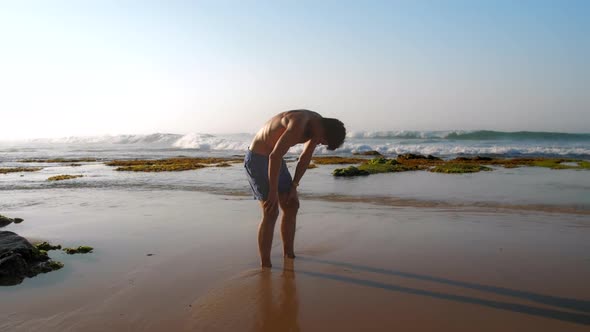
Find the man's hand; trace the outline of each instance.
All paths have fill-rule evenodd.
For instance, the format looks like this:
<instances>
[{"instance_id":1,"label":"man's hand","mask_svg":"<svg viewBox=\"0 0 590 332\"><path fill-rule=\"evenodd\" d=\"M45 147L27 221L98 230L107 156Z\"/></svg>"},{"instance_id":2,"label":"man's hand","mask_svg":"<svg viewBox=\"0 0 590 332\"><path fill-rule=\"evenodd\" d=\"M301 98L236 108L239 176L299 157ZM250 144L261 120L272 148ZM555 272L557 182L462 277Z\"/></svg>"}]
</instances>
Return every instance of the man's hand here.
<instances>
[{"instance_id":1,"label":"man's hand","mask_svg":"<svg viewBox=\"0 0 590 332\"><path fill-rule=\"evenodd\" d=\"M265 209L267 209L271 210L277 207L278 201L279 199L277 190L270 190L268 195L267 200L264 201L263 205Z\"/></svg>"}]
</instances>

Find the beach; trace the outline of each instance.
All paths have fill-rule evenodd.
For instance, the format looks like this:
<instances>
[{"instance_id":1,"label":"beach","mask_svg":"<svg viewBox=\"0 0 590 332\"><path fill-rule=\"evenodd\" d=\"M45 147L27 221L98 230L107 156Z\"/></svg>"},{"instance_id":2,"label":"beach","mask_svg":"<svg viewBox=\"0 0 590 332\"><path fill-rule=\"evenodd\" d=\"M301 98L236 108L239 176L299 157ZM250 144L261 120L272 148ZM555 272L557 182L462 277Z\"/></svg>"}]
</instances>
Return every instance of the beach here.
<instances>
[{"instance_id":1,"label":"beach","mask_svg":"<svg viewBox=\"0 0 590 332\"><path fill-rule=\"evenodd\" d=\"M50 255L66 264L64 269L28 279L18 286L1 288L0 331L91 331L116 330L289 331L358 330L387 331L398 329L415 331L442 330L490 330L583 331L590 325L590 290L586 282L590 276L590 226L587 215L514 211L500 212L429 208L396 207L362 203L346 203L304 199L297 227L296 260L282 261L278 231L275 237L272 270L259 269L255 237L259 214L256 202L247 197L216 195L198 192L95 190L78 190L68 193L69 204L54 204L49 197L46 203L9 211L26 219L24 223L7 227L28 238L46 239L67 245L83 242L96 248L94 253L83 256ZM32 199L39 193L11 192L12 200Z\"/></svg>"},{"instance_id":2,"label":"beach","mask_svg":"<svg viewBox=\"0 0 590 332\"><path fill-rule=\"evenodd\" d=\"M3 1L0 5L0 299L0 332L392 332L590 332L590 19L590 1Z\"/></svg>"},{"instance_id":3,"label":"beach","mask_svg":"<svg viewBox=\"0 0 590 332\"><path fill-rule=\"evenodd\" d=\"M586 169L493 166L491 171L463 174L442 174L422 170L344 178L332 176L334 170L344 165L321 165L307 171L299 190L301 205L298 217L294 260L283 258L278 224L275 230L271 269L260 269L256 237L261 211L245 179L240 150L220 138L206 136L220 145L205 150L154 145L153 136L148 143L50 143L5 147L0 156L0 167L37 168L29 172L11 172L0 175L0 215L25 219L21 224L11 224L1 229L15 232L33 242L46 241L66 247L93 246L93 253L72 256L56 249L48 252L50 258L65 264L62 269L23 280L21 284L0 287L0 331L385 331L586 331L590 323L590 195L590 178ZM160 159L180 156L233 158L239 161L220 167L213 165L191 170L168 172L117 171L108 160ZM375 148L370 139L351 139L351 146ZM296 163L296 150L285 157L292 173ZM491 142L449 142L477 147ZM79 176L61 181L47 181L59 175ZM358 150L348 150L339 154L349 158ZM581 158L563 151L563 158ZM428 142L416 138L427 152ZM440 155L447 160L458 155ZM447 144L436 140L433 147Z\"/></svg>"}]
</instances>

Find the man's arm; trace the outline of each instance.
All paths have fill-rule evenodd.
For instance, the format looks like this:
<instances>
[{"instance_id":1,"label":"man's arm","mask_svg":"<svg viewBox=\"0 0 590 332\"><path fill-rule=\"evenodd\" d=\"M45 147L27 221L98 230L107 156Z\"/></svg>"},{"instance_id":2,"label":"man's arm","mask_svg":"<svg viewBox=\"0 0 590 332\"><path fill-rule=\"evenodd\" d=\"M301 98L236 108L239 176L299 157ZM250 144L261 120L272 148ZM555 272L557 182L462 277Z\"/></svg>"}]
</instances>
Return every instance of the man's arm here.
<instances>
[{"instance_id":1,"label":"man's arm","mask_svg":"<svg viewBox=\"0 0 590 332\"><path fill-rule=\"evenodd\" d=\"M303 152L301 154L298 162L293 180L293 181L297 186L299 182L308 168L314 151L317 145L317 143L311 140L306 142L304 146Z\"/></svg>"},{"instance_id":2,"label":"man's arm","mask_svg":"<svg viewBox=\"0 0 590 332\"><path fill-rule=\"evenodd\" d=\"M278 178L283 156L287 153L290 147L296 144L298 139L303 133L306 124L302 121L298 121L295 119L290 119L287 125L287 128L278 140L269 156L269 191L268 204L273 205L278 202Z\"/></svg>"}]
</instances>

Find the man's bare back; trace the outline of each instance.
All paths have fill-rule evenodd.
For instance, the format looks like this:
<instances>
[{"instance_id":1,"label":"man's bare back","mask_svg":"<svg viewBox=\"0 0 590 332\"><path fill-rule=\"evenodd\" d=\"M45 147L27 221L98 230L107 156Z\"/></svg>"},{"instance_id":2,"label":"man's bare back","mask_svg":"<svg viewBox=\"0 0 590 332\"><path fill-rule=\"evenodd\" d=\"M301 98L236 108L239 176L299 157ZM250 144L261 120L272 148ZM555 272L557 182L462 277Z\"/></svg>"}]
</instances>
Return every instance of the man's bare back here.
<instances>
[{"instance_id":1,"label":"man's bare back","mask_svg":"<svg viewBox=\"0 0 590 332\"><path fill-rule=\"evenodd\" d=\"M321 136L321 121L322 117L318 113L307 110L294 110L285 112L278 114L272 118L258 131L250 145L249 149L256 153L264 155L270 155L279 139L287 129L291 123L297 122L300 126L304 127L303 135L296 137L292 140L295 144L304 143L315 137L318 144L322 138Z\"/></svg>"}]
</instances>

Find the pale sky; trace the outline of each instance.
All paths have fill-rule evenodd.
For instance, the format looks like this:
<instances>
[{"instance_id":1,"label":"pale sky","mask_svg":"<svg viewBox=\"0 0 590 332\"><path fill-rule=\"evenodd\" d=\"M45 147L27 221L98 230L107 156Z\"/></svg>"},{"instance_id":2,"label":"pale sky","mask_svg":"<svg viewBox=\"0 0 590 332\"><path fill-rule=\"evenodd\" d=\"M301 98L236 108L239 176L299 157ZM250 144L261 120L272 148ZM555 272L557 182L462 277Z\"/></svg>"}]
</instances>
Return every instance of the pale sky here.
<instances>
[{"instance_id":1,"label":"pale sky","mask_svg":"<svg viewBox=\"0 0 590 332\"><path fill-rule=\"evenodd\" d=\"M87 0L55 1L0 0L0 139L118 134L177 133L254 133L272 114L291 109L307 108L342 120L350 130L445 130L460 129L525 130L590 132L590 1L265 1L163 1Z\"/></svg>"}]
</instances>

